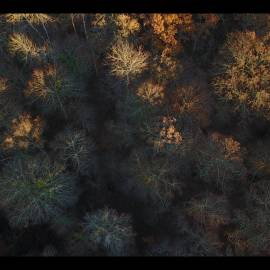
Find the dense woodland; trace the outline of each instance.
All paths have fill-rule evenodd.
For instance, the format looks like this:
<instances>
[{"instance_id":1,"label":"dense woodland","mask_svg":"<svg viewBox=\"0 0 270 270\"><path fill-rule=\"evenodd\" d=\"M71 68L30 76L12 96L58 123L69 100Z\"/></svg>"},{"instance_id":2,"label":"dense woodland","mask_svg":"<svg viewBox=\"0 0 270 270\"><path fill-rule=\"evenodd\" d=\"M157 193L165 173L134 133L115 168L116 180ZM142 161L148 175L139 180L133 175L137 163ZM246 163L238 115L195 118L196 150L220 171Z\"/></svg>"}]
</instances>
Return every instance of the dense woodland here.
<instances>
[{"instance_id":1,"label":"dense woodland","mask_svg":"<svg viewBox=\"0 0 270 270\"><path fill-rule=\"evenodd\" d=\"M5 256L229 256L270 255L270 14L40 14L0 14L0 255Z\"/></svg>"}]
</instances>

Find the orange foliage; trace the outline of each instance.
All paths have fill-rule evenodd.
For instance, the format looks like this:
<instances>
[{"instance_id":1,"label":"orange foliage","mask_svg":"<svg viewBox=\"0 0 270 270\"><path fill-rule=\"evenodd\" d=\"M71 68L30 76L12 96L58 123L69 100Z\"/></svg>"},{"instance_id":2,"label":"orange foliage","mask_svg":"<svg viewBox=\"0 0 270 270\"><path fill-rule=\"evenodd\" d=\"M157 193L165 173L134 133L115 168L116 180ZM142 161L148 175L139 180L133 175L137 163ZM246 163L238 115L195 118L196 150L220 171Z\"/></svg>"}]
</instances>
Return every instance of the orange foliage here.
<instances>
[{"instance_id":1,"label":"orange foliage","mask_svg":"<svg viewBox=\"0 0 270 270\"><path fill-rule=\"evenodd\" d=\"M166 44L170 45L171 46L179 46L176 36L179 27L181 26L182 30L186 31L190 31L192 28L192 15L190 14L153 14L150 18L150 24L152 28L154 33Z\"/></svg>"},{"instance_id":2,"label":"orange foliage","mask_svg":"<svg viewBox=\"0 0 270 270\"><path fill-rule=\"evenodd\" d=\"M224 135L217 132L215 132L211 134L211 139L221 147L219 148L221 148L225 158L231 160L242 160L242 155L241 150L240 143L235 140L231 137L227 137Z\"/></svg>"},{"instance_id":3,"label":"orange foliage","mask_svg":"<svg viewBox=\"0 0 270 270\"><path fill-rule=\"evenodd\" d=\"M30 114L26 113L22 113L18 118L19 119L14 119L12 122L11 129L9 133L4 140L3 145L4 148L7 149L15 148L17 147L21 149L26 149L30 146L29 145L31 142L40 143L41 139L41 135L43 128L44 124L40 117L33 118Z\"/></svg>"},{"instance_id":4,"label":"orange foliage","mask_svg":"<svg viewBox=\"0 0 270 270\"><path fill-rule=\"evenodd\" d=\"M164 98L164 94L165 90L164 91L164 86L157 84L152 81L147 81L141 85L137 91L137 95L143 100L146 102L150 103L152 105L161 105L163 102Z\"/></svg>"}]
</instances>

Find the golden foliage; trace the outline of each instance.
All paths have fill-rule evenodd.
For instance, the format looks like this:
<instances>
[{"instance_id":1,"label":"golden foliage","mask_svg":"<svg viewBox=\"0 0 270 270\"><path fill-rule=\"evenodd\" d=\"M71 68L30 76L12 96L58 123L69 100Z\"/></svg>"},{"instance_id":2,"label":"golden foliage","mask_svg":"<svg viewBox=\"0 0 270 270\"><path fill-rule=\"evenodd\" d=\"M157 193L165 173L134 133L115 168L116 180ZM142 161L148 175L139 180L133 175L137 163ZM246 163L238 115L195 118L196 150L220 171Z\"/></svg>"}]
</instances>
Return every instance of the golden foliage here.
<instances>
[{"instance_id":1,"label":"golden foliage","mask_svg":"<svg viewBox=\"0 0 270 270\"><path fill-rule=\"evenodd\" d=\"M10 131L6 137L5 138L2 145L4 149L12 149L17 148L22 149L26 149L30 146L29 145L33 143L37 143L37 144L41 143L41 135L43 130L44 124L44 123L40 117L35 117L37 118L32 117L29 113L22 113L18 118L13 120L11 126Z\"/></svg>"},{"instance_id":2,"label":"golden foliage","mask_svg":"<svg viewBox=\"0 0 270 270\"><path fill-rule=\"evenodd\" d=\"M175 118L167 117L163 117L162 120L162 127L160 133L160 139L161 144L167 143L168 144L180 144L182 141L182 137L179 131L176 130L175 126L176 120Z\"/></svg>"},{"instance_id":3,"label":"golden foliage","mask_svg":"<svg viewBox=\"0 0 270 270\"><path fill-rule=\"evenodd\" d=\"M28 81L26 89L24 91L25 96L32 98L33 102L40 101L45 110L57 109L61 109L65 113L64 105L66 100L72 96L76 96L79 90L78 86L73 83L73 81L64 70L53 65L48 65L42 68L37 68L33 70L31 79Z\"/></svg>"},{"instance_id":4,"label":"golden foliage","mask_svg":"<svg viewBox=\"0 0 270 270\"><path fill-rule=\"evenodd\" d=\"M111 72L118 77L127 79L127 81L133 77L140 74L147 68L147 64L148 54L143 51L142 47L136 48L131 44L126 41L120 40L112 46L111 51L107 57L111 65Z\"/></svg>"},{"instance_id":5,"label":"golden foliage","mask_svg":"<svg viewBox=\"0 0 270 270\"><path fill-rule=\"evenodd\" d=\"M46 86L46 79L48 79L49 81L48 83L50 84L50 79L50 78L54 78L56 75L56 70L53 66L49 65L46 69L39 68L35 69L34 70L32 74L32 78L33 79L28 82L28 86L24 92L26 96L30 96L34 94L35 95L42 98L47 98L49 94L48 88Z\"/></svg>"},{"instance_id":6,"label":"golden foliage","mask_svg":"<svg viewBox=\"0 0 270 270\"><path fill-rule=\"evenodd\" d=\"M146 102L150 103L152 105L160 105L163 103L164 99L164 86L157 84L152 81L150 81L143 83L138 89L136 94Z\"/></svg>"},{"instance_id":7,"label":"golden foliage","mask_svg":"<svg viewBox=\"0 0 270 270\"><path fill-rule=\"evenodd\" d=\"M152 122L147 125L144 126L144 134L146 135L147 141L151 146L152 144L154 148L158 152L165 150L169 147L175 149L182 144L183 140L182 134L179 132L176 126L177 122L175 118L173 117L169 117L163 116L165 117L158 117Z\"/></svg>"},{"instance_id":8,"label":"golden foliage","mask_svg":"<svg viewBox=\"0 0 270 270\"><path fill-rule=\"evenodd\" d=\"M18 55L23 59L26 61L32 59L30 58L36 59L40 58L46 51L46 47L37 47L37 45L28 37L25 34L21 33L13 33L10 37L8 45L9 52L13 55Z\"/></svg>"},{"instance_id":9,"label":"golden foliage","mask_svg":"<svg viewBox=\"0 0 270 270\"><path fill-rule=\"evenodd\" d=\"M175 80L182 70L182 64L175 56L176 51L169 47L164 47L161 52L154 60L152 66L152 68L157 75L156 76L158 81L160 82L164 82L172 80Z\"/></svg>"},{"instance_id":10,"label":"golden foliage","mask_svg":"<svg viewBox=\"0 0 270 270\"><path fill-rule=\"evenodd\" d=\"M37 25L41 24L45 24L51 22L55 21L54 20L50 15L39 13L14 13L12 14L7 14L5 15L6 19L7 22L12 23L17 23L25 21L29 22L31 24L37 24Z\"/></svg>"},{"instance_id":11,"label":"golden foliage","mask_svg":"<svg viewBox=\"0 0 270 270\"><path fill-rule=\"evenodd\" d=\"M174 112L182 114L183 113L197 113L202 109L201 106L202 106L201 102L200 93L199 93L192 87L181 88L183 87L177 89L172 98L172 100L175 102L172 104Z\"/></svg>"},{"instance_id":12,"label":"golden foliage","mask_svg":"<svg viewBox=\"0 0 270 270\"><path fill-rule=\"evenodd\" d=\"M181 26L181 31L190 31L192 28L192 23L193 23L191 14L186 14L182 13L184 14L155 14L151 15L150 20L150 24L152 28L154 33L166 44L170 45L171 46L176 46L178 43L176 36L178 30Z\"/></svg>"},{"instance_id":13,"label":"golden foliage","mask_svg":"<svg viewBox=\"0 0 270 270\"><path fill-rule=\"evenodd\" d=\"M116 15L116 24L119 28L119 35L125 38L134 33L140 30L140 25L137 19L133 18L129 15L125 14L118 14L120 15Z\"/></svg>"},{"instance_id":14,"label":"golden foliage","mask_svg":"<svg viewBox=\"0 0 270 270\"><path fill-rule=\"evenodd\" d=\"M220 53L220 60L217 62L216 69L217 76L213 79L213 84L216 94L222 99L228 102L233 102L235 106L236 110L244 113L248 112L256 112L268 119L270 119L270 96L270 68L269 70L270 61L269 44L257 36L255 32L242 32L240 33L231 33L228 37L226 44Z\"/></svg>"},{"instance_id":15,"label":"golden foliage","mask_svg":"<svg viewBox=\"0 0 270 270\"><path fill-rule=\"evenodd\" d=\"M210 137L212 141L216 143L219 147L223 154L225 159L232 160L237 160L242 161L242 154L241 150L240 143L231 137L227 137L224 135L217 132L213 132Z\"/></svg>"}]
</instances>

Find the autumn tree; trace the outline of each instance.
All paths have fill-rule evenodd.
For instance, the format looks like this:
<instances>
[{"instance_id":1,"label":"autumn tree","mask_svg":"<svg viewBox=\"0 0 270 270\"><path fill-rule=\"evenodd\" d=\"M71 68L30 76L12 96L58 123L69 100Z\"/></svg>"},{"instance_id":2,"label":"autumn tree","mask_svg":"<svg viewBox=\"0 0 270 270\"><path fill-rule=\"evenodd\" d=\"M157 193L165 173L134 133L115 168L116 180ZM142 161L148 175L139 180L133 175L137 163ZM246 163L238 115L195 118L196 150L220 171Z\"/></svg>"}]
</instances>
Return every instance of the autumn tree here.
<instances>
[{"instance_id":1,"label":"autumn tree","mask_svg":"<svg viewBox=\"0 0 270 270\"><path fill-rule=\"evenodd\" d=\"M41 68L37 68L33 70L31 79L28 81L26 89L24 91L25 96L29 98L30 102L38 104L46 113L57 111L61 111L67 118L67 108L66 108L68 101L74 98L78 97L81 90L78 86L75 81L61 66L48 65Z\"/></svg>"},{"instance_id":2,"label":"autumn tree","mask_svg":"<svg viewBox=\"0 0 270 270\"><path fill-rule=\"evenodd\" d=\"M108 60L111 66L111 70L112 74L121 79L124 79L128 83L135 77L141 74L147 67L147 60L148 56L141 47L136 48L131 44L124 40L120 40L112 46L111 51L108 55Z\"/></svg>"},{"instance_id":3,"label":"autumn tree","mask_svg":"<svg viewBox=\"0 0 270 270\"><path fill-rule=\"evenodd\" d=\"M220 51L219 57L216 61L215 67L213 71L215 75L212 83L215 92L218 98L233 105L233 110L240 113L243 118L247 118L253 115L258 115L269 120L269 67L269 52L267 42L257 36L255 32L238 32L236 33L230 33L224 46Z\"/></svg>"},{"instance_id":4,"label":"autumn tree","mask_svg":"<svg viewBox=\"0 0 270 270\"><path fill-rule=\"evenodd\" d=\"M223 192L231 192L235 183L245 180L247 171L243 163L243 159L240 144L231 137L227 137L217 133L213 133L211 137L206 140L206 144L202 144L202 148L200 148L198 153L197 160L197 165L199 176L204 182L209 183L214 183L217 189Z\"/></svg>"},{"instance_id":5,"label":"autumn tree","mask_svg":"<svg viewBox=\"0 0 270 270\"><path fill-rule=\"evenodd\" d=\"M16 33L13 33L10 37L8 45L8 49L11 54L15 56L17 56L22 60L27 63L30 63L35 61L38 62L44 61L49 53L46 45L40 46L39 46L26 35L23 33L18 33L20 32Z\"/></svg>"},{"instance_id":6,"label":"autumn tree","mask_svg":"<svg viewBox=\"0 0 270 270\"><path fill-rule=\"evenodd\" d=\"M44 127L44 121L39 116L35 118L28 113L24 112L18 116L18 118L13 119L10 127L3 139L2 145L3 149L8 150L12 150L20 149L25 150L31 147L42 148L43 143L42 134Z\"/></svg>"}]
</instances>

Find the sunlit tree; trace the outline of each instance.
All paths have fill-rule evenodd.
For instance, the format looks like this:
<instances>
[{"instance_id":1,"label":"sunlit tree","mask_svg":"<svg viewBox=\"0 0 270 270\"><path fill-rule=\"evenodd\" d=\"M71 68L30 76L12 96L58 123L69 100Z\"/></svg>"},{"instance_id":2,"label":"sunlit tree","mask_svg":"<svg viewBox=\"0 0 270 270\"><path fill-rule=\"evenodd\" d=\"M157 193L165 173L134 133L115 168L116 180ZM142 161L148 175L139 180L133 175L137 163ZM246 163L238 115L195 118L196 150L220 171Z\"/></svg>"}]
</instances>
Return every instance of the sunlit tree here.
<instances>
[{"instance_id":1,"label":"sunlit tree","mask_svg":"<svg viewBox=\"0 0 270 270\"><path fill-rule=\"evenodd\" d=\"M46 56L48 53L46 46L39 46L26 35L23 33L13 33L10 37L8 45L8 49L9 51L12 55L16 55L21 59L27 63L35 61L39 61L44 60Z\"/></svg>"},{"instance_id":2,"label":"sunlit tree","mask_svg":"<svg viewBox=\"0 0 270 270\"><path fill-rule=\"evenodd\" d=\"M127 81L128 84L134 77L141 74L147 67L148 54L143 51L142 47L136 48L131 44L126 41L122 40L118 40L112 47L110 52L108 55L108 60L111 66L111 72L116 76Z\"/></svg>"},{"instance_id":3,"label":"sunlit tree","mask_svg":"<svg viewBox=\"0 0 270 270\"><path fill-rule=\"evenodd\" d=\"M270 98L269 63L269 49L266 41L257 36L255 32L238 32L236 33L230 33L228 36L224 46L220 51L220 56L217 60L214 69L215 76L212 82L215 92L220 99L233 105L234 110L241 113L243 118L256 114L270 120L270 113L269 102Z\"/></svg>"},{"instance_id":4,"label":"sunlit tree","mask_svg":"<svg viewBox=\"0 0 270 270\"><path fill-rule=\"evenodd\" d=\"M72 77L71 77L60 67L56 67L52 65L48 65L41 68L37 68L33 70L31 79L28 81L27 86L24 92L25 96L29 98L32 103L37 103L46 112L62 111L66 117L67 115L67 111L66 106L68 101L73 97L77 97L80 93L80 89Z\"/></svg>"}]
</instances>

